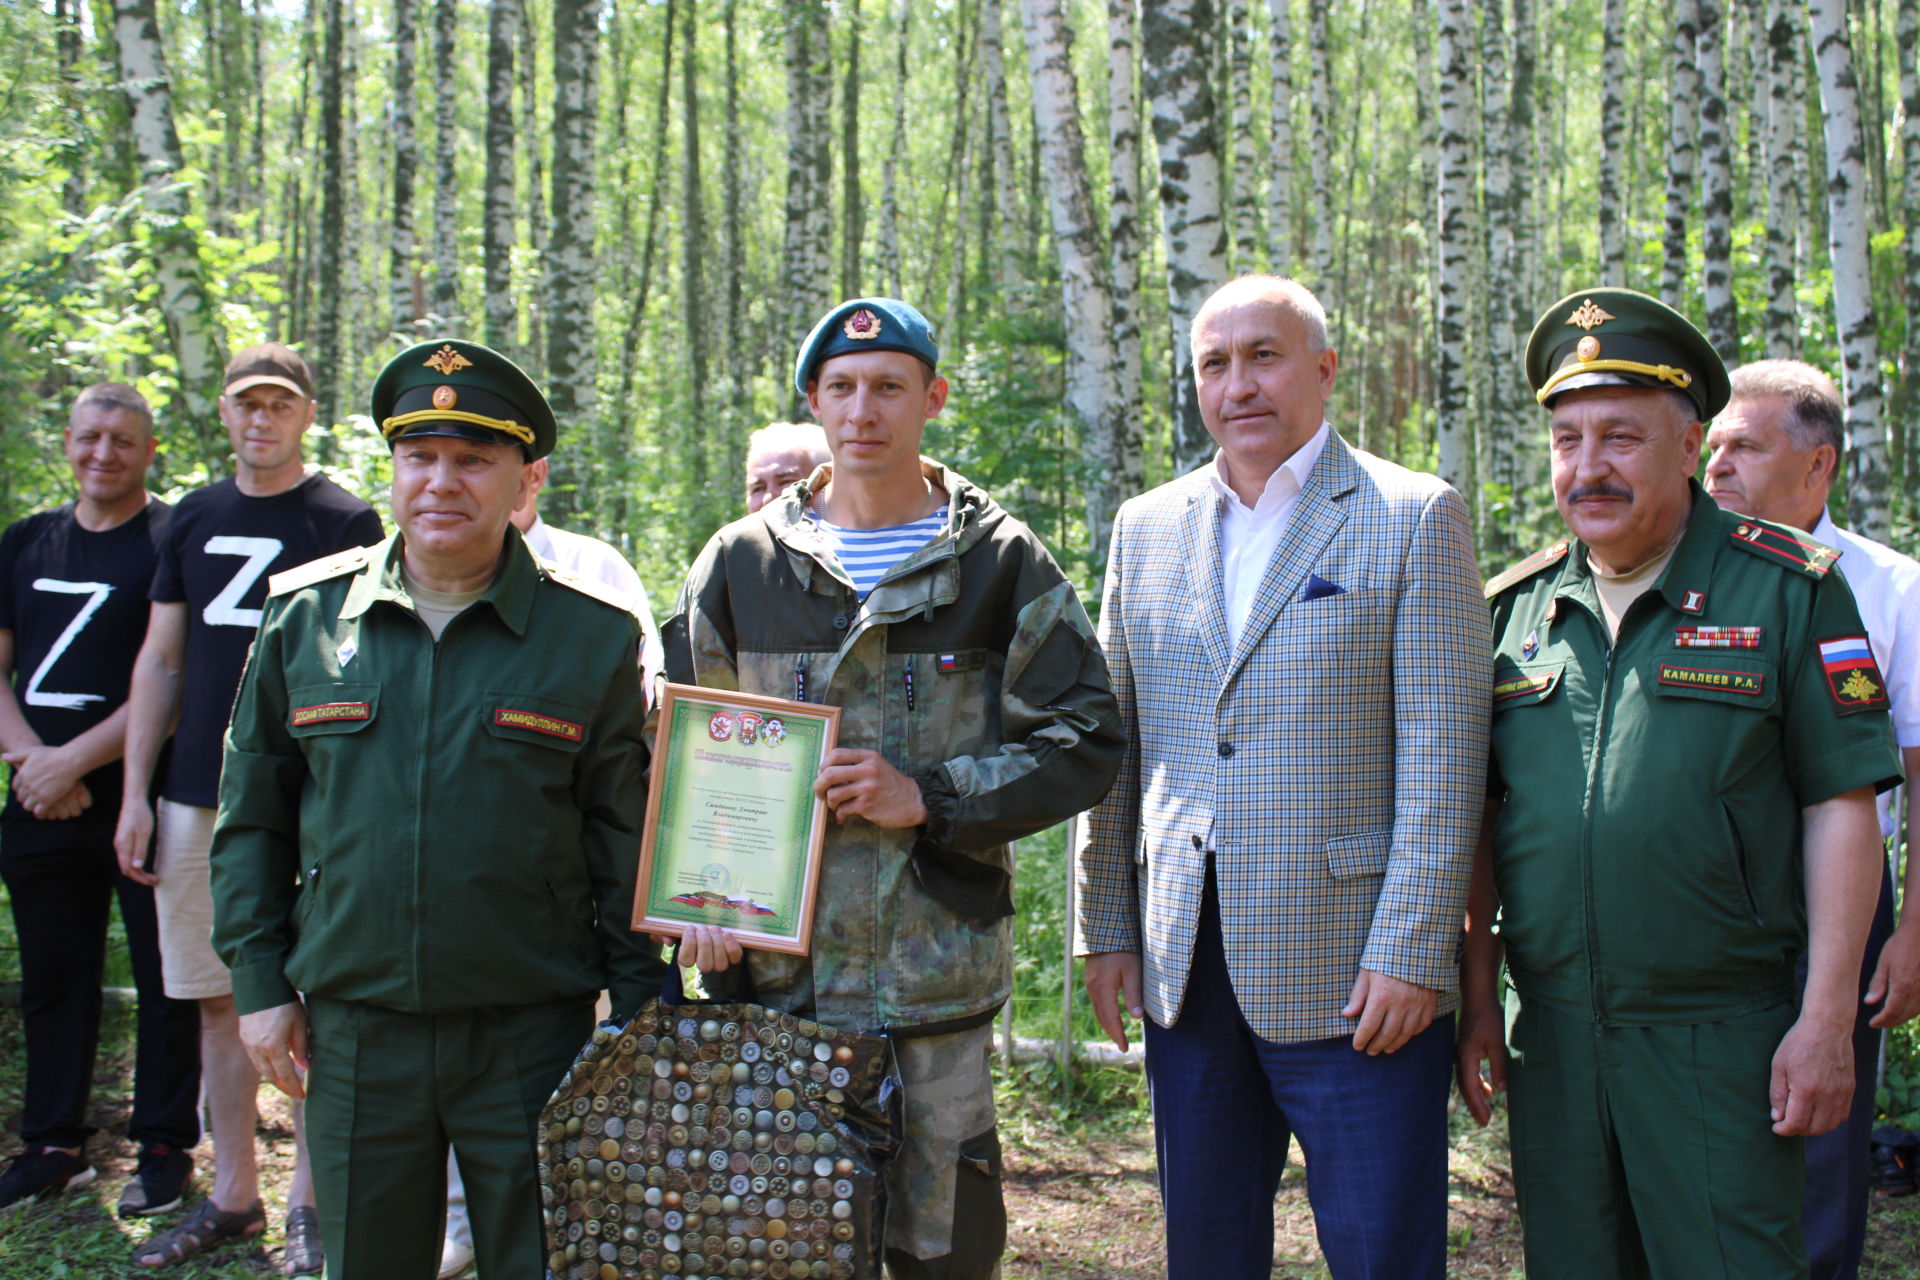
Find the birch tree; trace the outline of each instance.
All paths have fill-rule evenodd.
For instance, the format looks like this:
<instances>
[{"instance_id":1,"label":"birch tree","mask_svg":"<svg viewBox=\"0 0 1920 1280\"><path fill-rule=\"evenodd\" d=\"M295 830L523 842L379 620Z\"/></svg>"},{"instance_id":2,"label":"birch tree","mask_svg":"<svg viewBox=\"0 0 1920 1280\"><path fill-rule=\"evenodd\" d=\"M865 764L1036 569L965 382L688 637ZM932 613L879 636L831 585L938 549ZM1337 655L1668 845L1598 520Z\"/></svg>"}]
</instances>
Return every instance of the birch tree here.
<instances>
[{"instance_id":1,"label":"birch tree","mask_svg":"<svg viewBox=\"0 0 1920 1280\"><path fill-rule=\"evenodd\" d=\"M1220 165L1213 99L1207 77L1205 33L1211 26L1210 0L1156 0L1143 6L1142 41L1145 95L1150 99L1159 166L1159 191L1169 299L1169 320L1173 356L1170 380L1173 461L1177 471L1192 469L1208 456L1210 441L1199 415L1193 379L1190 325L1202 302L1224 280L1227 269L1221 199Z\"/></svg>"},{"instance_id":2,"label":"birch tree","mask_svg":"<svg viewBox=\"0 0 1920 1280\"><path fill-rule=\"evenodd\" d=\"M458 0L435 0L432 38L435 115L435 187L432 208L434 280L431 306L442 327L457 329L461 324L458 299L459 234L458 140L455 45L458 22Z\"/></svg>"},{"instance_id":3,"label":"birch tree","mask_svg":"<svg viewBox=\"0 0 1920 1280\"><path fill-rule=\"evenodd\" d=\"M682 302L681 326L687 360L690 421L682 435L690 465L690 474L697 491L707 484L706 440L709 432L706 395L707 370L706 307L701 257L706 251L705 215L701 179L700 114L699 110L696 3L686 3L683 10L682 103L683 131L681 189L681 224L682 246L680 278Z\"/></svg>"},{"instance_id":4,"label":"birch tree","mask_svg":"<svg viewBox=\"0 0 1920 1280\"><path fill-rule=\"evenodd\" d=\"M1114 420L1112 318L1100 232L1096 221L1078 106L1077 82L1071 59L1071 36L1062 13L1061 0L1021 0L1033 89L1034 119L1061 273L1061 295L1066 344L1065 403L1088 452L1105 463L1116 455L1112 434ZM1101 465L1090 472L1085 487L1086 517L1090 543L1096 549L1104 546L1114 507L1113 473Z\"/></svg>"},{"instance_id":5,"label":"birch tree","mask_svg":"<svg viewBox=\"0 0 1920 1280\"><path fill-rule=\"evenodd\" d=\"M784 265L789 329L803 333L827 308L830 201L831 155L822 126L826 110L820 100L831 93L825 70L828 43L825 10L821 0L795 0L785 8L785 58L787 89L787 176Z\"/></svg>"},{"instance_id":6,"label":"birch tree","mask_svg":"<svg viewBox=\"0 0 1920 1280\"><path fill-rule=\"evenodd\" d=\"M549 403L562 422L588 420L595 408L597 363L593 307L596 282L595 231L595 183L598 56L600 35L599 0L552 0L554 67L553 140L551 190L551 237L547 261L547 386Z\"/></svg>"},{"instance_id":7,"label":"birch tree","mask_svg":"<svg viewBox=\"0 0 1920 1280\"><path fill-rule=\"evenodd\" d=\"M1698 0L1671 0L1669 11L1671 15L1670 78L1666 192L1660 298L1671 307L1684 310L1685 285L1688 273L1688 233L1695 194L1700 80L1697 39L1699 15Z\"/></svg>"},{"instance_id":8,"label":"birch tree","mask_svg":"<svg viewBox=\"0 0 1920 1280\"><path fill-rule=\"evenodd\" d=\"M342 0L323 0L323 50L320 81L321 202L318 233L319 314L315 337L317 379L315 389L319 421L325 424L335 421L340 377L345 364L341 326L342 301L346 291L341 276L346 213L344 203L347 174L343 152L342 108L344 65Z\"/></svg>"},{"instance_id":9,"label":"birch tree","mask_svg":"<svg viewBox=\"0 0 1920 1280\"><path fill-rule=\"evenodd\" d=\"M1800 63L1800 30L1797 7L1786 0L1767 0L1767 45L1768 89L1764 148L1768 185L1765 249L1765 306L1762 319L1765 345L1768 358L1794 358L1799 349L1796 321L1796 241L1802 221L1802 197L1799 178L1800 129L1803 109L1793 96L1796 70Z\"/></svg>"},{"instance_id":10,"label":"birch tree","mask_svg":"<svg viewBox=\"0 0 1920 1280\"><path fill-rule=\"evenodd\" d=\"M999 0L981 0L979 31L981 68L984 77L990 165L994 178L991 192L994 204L994 234L988 252L995 266L995 275L1002 297L1011 300L1017 297L1024 277L1019 251L1020 223L1017 200L1019 190L1014 163L1004 64L1002 19Z\"/></svg>"},{"instance_id":11,"label":"birch tree","mask_svg":"<svg viewBox=\"0 0 1920 1280\"><path fill-rule=\"evenodd\" d=\"M1820 93L1827 164L1827 202L1835 316L1842 352L1846 407L1848 524L1869 538L1886 541L1890 524L1887 454L1882 419L1877 320L1870 288L1866 177L1854 65L1848 34L1845 0L1809 0L1808 8Z\"/></svg>"},{"instance_id":12,"label":"birch tree","mask_svg":"<svg viewBox=\"0 0 1920 1280\"><path fill-rule=\"evenodd\" d=\"M1482 547L1491 561L1506 562L1515 550L1511 503L1520 486L1516 459L1526 420L1517 371L1522 367L1522 354L1507 287L1478 290L1484 300L1486 347L1478 363L1487 375L1479 381L1486 390L1487 411L1481 415L1482 493L1478 505ZM1484 150L1485 267L1481 278L1489 283L1518 281L1523 277L1514 176L1516 147L1513 117L1514 82L1510 63L1514 51L1506 26L1506 0L1481 0L1480 70ZM1499 501L1489 501L1489 491L1498 489Z\"/></svg>"},{"instance_id":13,"label":"birch tree","mask_svg":"<svg viewBox=\"0 0 1920 1280\"><path fill-rule=\"evenodd\" d=\"M1467 0L1437 0L1440 155L1436 238L1440 263L1437 301L1436 406L1437 473L1470 499L1473 495L1470 479L1473 442L1468 381L1466 375L1475 234L1469 106L1471 90L1471 43Z\"/></svg>"},{"instance_id":14,"label":"birch tree","mask_svg":"<svg viewBox=\"0 0 1920 1280\"><path fill-rule=\"evenodd\" d=\"M1603 285L1625 284L1625 235L1622 185L1622 151L1632 140L1626 118L1625 87L1626 71L1624 55L1626 0L1602 0L1602 66L1598 208L1600 271Z\"/></svg>"},{"instance_id":15,"label":"birch tree","mask_svg":"<svg viewBox=\"0 0 1920 1280\"><path fill-rule=\"evenodd\" d=\"M1331 114L1331 60L1327 30L1328 0L1308 0L1310 77L1309 98L1311 128L1310 161L1314 217L1312 271L1314 289L1325 289L1330 284L1333 265L1333 220L1330 148Z\"/></svg>"},{"instance_id":16,"label":"birch tree","mask_svg":"<svg viewBox=\"0 0 1920 1280\"><path fill-rule=\"evenodd\" d=\"M1269 184L1268 235L1269 263L1274 272L1287 275L1294 271L1293 161L1291 0L1269 0L1268 44L1271 87L1268 172Z\"/></svg>"},{"instance_id":17,"label":"birch tree","mask_svg":"<svg viewBox=\"0 0 1920 1280\"><path fill-rule=\"evenodd\" d=\"M842 198L841 209L842 253L839 294L845 298L863 292L864 203L859 148L862 99L859 87L859 55L861 43L859 0L847 0L844 8L846 31L846 60L841 98L842 162ZM692 73L690 69L688 93L693 93ZM689 27L689 55L693 49Z\"/></svg>"},{"instance_id":18,"label":"birch tree","mask_svg":"<svg viewBox=\"0 0 1920 1280\"><path fill-rule=\"evenodd\" d=\"M903 289L902 275L899 196L899 174L906 148L906 97L909 80L908 65L909 39L913 0L900 0L894 12L895 49L890 140L882 170L879 249L881 273L889 296L900 297Z\"/></svg>"},{"instance_id":19,"label":"birch tree","mask_svg":"<svg viewBox=\"0 0 1920 1280\"><path fill-rule=\"evenodd\" d=\"M1899 0L1896 23L1896 36L1902 116L1900 133L1904 235L1905 292L1908 308L1902 363L1903 410L1905 447L1902 472L1911 510L1915 494L1920 492L1920 324L1911 313L1920 301L1920 0Z\"/></svg>"},{"instance_id":20,"label":"birch tree","mask_svg":"<svg viewBox=\"0 0 1920 1280\"><path fill-rule=\"evenodd\" d=\"M201 454L214 475L223 472L224 436L213 427L219 374L224 360L220 327L202 277L199 243L186 183L181 179L182 154L174 118L172 83L152 0L113 0L113 35L121 85L128 107L131 146L142 184L144 214L160 307L177 363L180 391L187 424L197 435Z\"/></svg>"},{"instance_id":21,"label":"birch tree","mask_svg":"<svg viewBox=\"0 0 1920 1280\"><path fill-rule=\"evenodd\" d=\"M1251 49L1248 0L1228 0L1227 23L1227 62L1231 115L1233 163L1232 190L1233 263L1242 272L1257 267L1260 250L1258 220L1258 170L1252 124L1251 76Z\"/></svg>"},{"instance_id":22,"label":"birch tree","mask_svg":"<svg viewBox=\"0 0 1920 1280\"><path fill-rule=\"evenodd\" d=\"M1145 489L1141 445L1142 383L1142 350L1139 315L1140 265L1139 201L1140 143L1136 80L1138 19L1135 0L1108 0L1108 132L1110 183L1108 225L1114 362L1111 425L1112 455L1101 461L1113 477L1116 493L1124 497ZM1092 548L1101 558L1106 554L1105 539L1095 534Z\"/></svg>"},{"instance_id":23,"label":"birch tree","mask_svg":"<svg viewBox=\"0 0 1920 1280\"><path fill-rule=\"evenodd\" d=\"M536 262L546 262L550 241L545 194L548 190L538 119L538 41L526 0L519 0L518 25L520 43L517 67L520 131L526 163L526 207L527 246ZM542 377L548 337L545 309L549 300L544 285L534 305L527 306L525 347L530 372Z\"/></svg>"},{"instance_id":24,"label":"birch tree","mask_svg":"<svg viewBox=\"0 0 1920 1280\"><path fill-rule=\"evenodd\" d=\"M487 99L483 208L484 342L495 349L506 353L514 348L516 321L512 284L512 254L516 236L516 212L514 126L514 58L519 0L490 0L486 90Z\"/></svg>"},{"instance_id":25,"label":"birch tree","mask_svg":"<svg viewBox=\"0 0 1920 1280\"><path fill-rule=\"evenodd\" d=\"M1732 238L1733 202L1732 166L1725 93L1725 36L1727 24L1721 0L1697 0L1703 224L1703 285L1707 338L1729 366L1739 361L1739 323L1733 287Z\"/></svg>"}]
</instances>

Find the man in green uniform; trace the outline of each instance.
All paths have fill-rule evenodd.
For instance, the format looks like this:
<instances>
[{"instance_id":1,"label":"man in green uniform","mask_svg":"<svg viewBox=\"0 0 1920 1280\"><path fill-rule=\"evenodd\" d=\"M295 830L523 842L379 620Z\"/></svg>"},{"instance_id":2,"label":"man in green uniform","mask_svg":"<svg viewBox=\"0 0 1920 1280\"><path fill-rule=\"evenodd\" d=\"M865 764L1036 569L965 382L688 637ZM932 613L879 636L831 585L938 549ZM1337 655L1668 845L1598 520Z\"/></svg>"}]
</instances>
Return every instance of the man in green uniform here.
<instances>
[{"instance_id":1,"label":"man in green uniform","mask_svg":"<svg viewBox=\"0 0 1920 1280\"><path fill-rule=\"evenodd\" d=\"M428 342L396 357L375 383L372 414L393 446L392 538L276 576L228 735L212 855L216 947L233 972L244 1043L264 1075L306 1104L320 1215L334 1280L432 1277L440 1257L446 1151L451 1142L471 1203L481 1275L538 1277L543 1257L533 1132L539 1110L590 1033L596 992L608 988L616 1015L630 1015L657 984L662 966L626 924L645 795L637 618L601 587L542 570L508 520L527 487L528 464L553 448L555 421L539 390L506 359L474 343Z\"/></svg>"},{"instance_id":2,"label":"man in green uniform","mask_svg":"<svg viewBox=\"0 0 1920 1280\"><path fill-rule=\"evenodd\" d=\"M1705 420L1725 405L1729 380L1719 358L1691 324L1655 300L1624 289L1592 289L1555 304L1538 323L1527 348L1527 373L1550 419L1554 499L1572 535L1490 582L1495 644L1490 796L1470 910L1458 1055L1461 1091L1479 1119L1488 1113L1481 1064L1511 1089L1512 1144L1529 1279L1785 1280L1807 1274L1800 1229L1801 1138L1841 1122L1852 1090L1850 1039L1858 968L1879 872L1874 791L1898 782L1883 683L1832 552L1795 531L1722 512L1695 482ZM1516 1003L1504 1040L1495 983L1502 944ZM1811 962L1804 1000L1795 1001L1794 958L1804 946Z\"/></svg>"}]
</instances>

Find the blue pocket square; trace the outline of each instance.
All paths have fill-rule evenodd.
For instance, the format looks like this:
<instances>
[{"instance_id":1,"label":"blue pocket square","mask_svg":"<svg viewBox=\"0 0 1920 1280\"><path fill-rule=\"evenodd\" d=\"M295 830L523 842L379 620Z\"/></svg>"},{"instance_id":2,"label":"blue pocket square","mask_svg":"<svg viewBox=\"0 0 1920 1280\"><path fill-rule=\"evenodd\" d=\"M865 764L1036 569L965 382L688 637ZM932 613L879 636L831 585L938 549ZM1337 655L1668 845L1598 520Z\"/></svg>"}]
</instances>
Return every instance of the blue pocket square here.
<instances>
[{"instance_id":1,"label":"blue pocket square","mask_svg":"<svg viewBox=\"0 0 1920 1280\"><path fill-rule=\"evenodd\" d=\"M1311 601L1344 593L1344 588L1323 579L1316 574L1311 574L1302 597L1302 601Z\"/></svg>"}]
</instances>

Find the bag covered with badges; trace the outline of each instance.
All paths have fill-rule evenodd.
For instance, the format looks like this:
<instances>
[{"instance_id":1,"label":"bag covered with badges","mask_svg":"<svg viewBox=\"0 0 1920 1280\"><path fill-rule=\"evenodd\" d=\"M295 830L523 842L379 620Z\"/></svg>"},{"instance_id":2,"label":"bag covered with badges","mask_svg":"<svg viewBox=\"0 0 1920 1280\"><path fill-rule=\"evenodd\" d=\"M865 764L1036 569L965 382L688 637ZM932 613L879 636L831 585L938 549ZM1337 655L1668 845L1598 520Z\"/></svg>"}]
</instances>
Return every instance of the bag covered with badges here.
<instances>
[{"instance_id":1,"label":"bag covered with badges","mask_svg":"<svg viewBox=\"0 0 1920 1280\"><path fill-rule=\"evenodd\" d=\"M849 1032L752 1003L665 1003L654 999L621 1030L599 1029L542 1112L538 1148L549 1275L556 1280L715 1280L749 1276L779 1280L879 1280L884 1233L883 1168L898 1143L898 1090L886 1037Z\"/></svg>"}]
</instances>

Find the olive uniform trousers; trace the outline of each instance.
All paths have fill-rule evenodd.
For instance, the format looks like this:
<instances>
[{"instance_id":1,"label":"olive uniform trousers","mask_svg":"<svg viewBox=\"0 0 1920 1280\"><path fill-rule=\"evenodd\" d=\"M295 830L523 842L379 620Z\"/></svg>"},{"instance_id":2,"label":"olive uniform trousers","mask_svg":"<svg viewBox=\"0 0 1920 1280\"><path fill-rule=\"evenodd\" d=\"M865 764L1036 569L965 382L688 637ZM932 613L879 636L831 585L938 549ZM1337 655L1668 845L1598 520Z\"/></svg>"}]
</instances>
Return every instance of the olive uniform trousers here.
<instances>
[{"instance_id":1,"label":"olive uniform trousers","mask_svg":"<svg viewBox=\"0 0 1920 1280\"><path fill-rule=\"evenodd\" d=\"M1713 1023L1611 1027L1532 1002L1510 1008L1509 1044L1512 1153L1529 1280L1804 1280L1808 1267L1801 1231L1802 1140L1771 1133L1768 1090L1771 1056L1797 1015L1794 1005L1780 1005Z\"/></svg>"},{"instance_id":2,"label":"olive uniform trousers","mask_svg":"<svg viewBox=\"0 0 1920 1280\"><path fill-rule=\"evenodd\" d=\"M539 1114L592 1031L592 998L441 1014L408 1014L365 1003L308 998L311 1054L306 1123L329 1280L419 1280L438 1271L446 1203L446 1152L451 1142L467 1192L480 1276L512 1280L543 1275L545 1264L535 1138Z\"/></svg>"}]
</instances>

